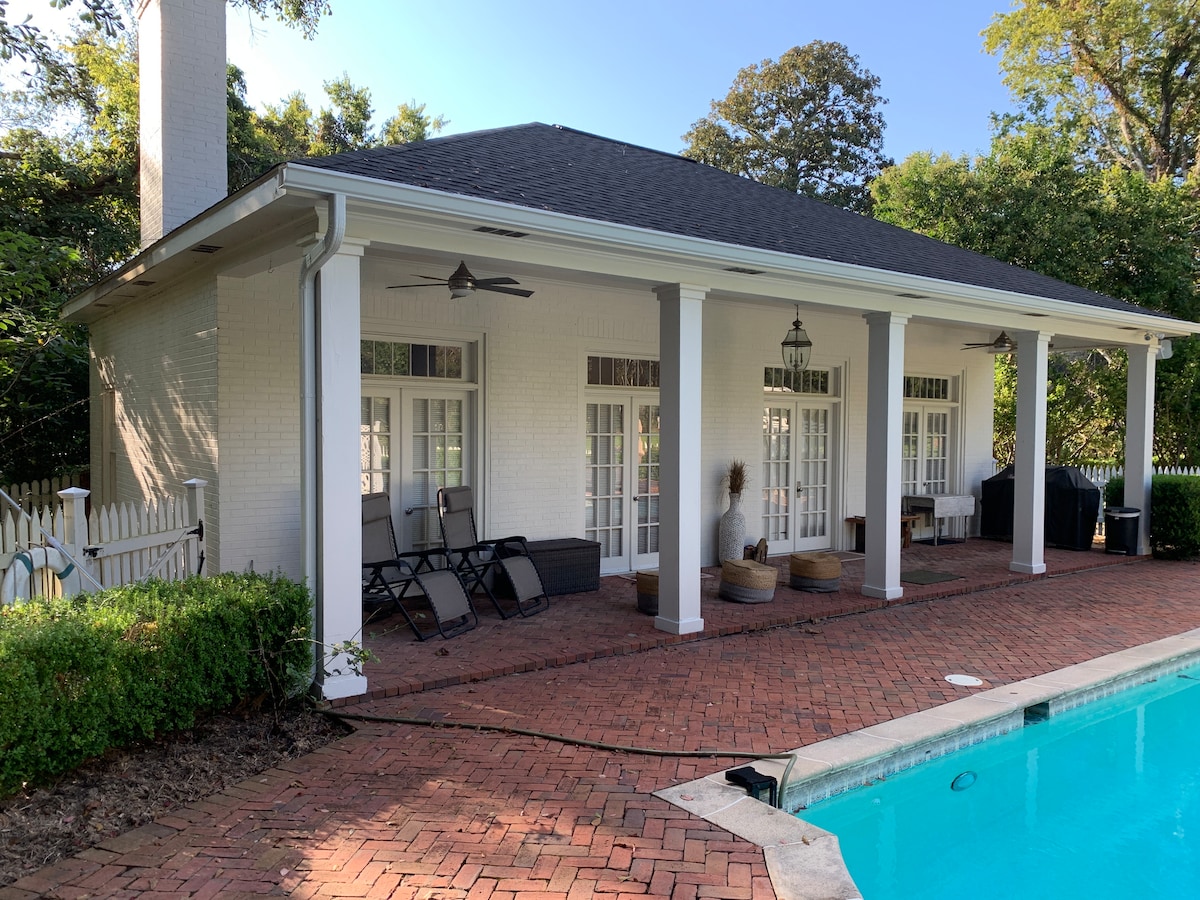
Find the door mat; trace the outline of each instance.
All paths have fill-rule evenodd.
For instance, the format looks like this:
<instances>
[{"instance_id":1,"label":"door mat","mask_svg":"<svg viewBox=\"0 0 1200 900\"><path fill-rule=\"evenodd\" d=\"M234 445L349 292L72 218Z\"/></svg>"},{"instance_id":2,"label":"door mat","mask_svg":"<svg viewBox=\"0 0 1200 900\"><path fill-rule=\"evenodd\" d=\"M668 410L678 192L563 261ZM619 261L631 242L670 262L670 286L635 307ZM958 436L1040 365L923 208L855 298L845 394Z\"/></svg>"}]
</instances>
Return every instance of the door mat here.
<instances>
[{"instance_id":1,"label":"door mat","mask_svg":"<svg viewBox=\"0 0 1200 900\"><path fill-rule=\"evenodd\" d=\"M861 560L865 558L865 554L851 551L832 551L832 555L844 562L846 561Z\"/></svg>"},{"instance_id":2,"label":"door mat","mask_svg":"<svg viewBox=\"0 0 1200 900\"><path fill-rule=\"evenodd\" d=\"M913 570L906 572L902 572L900 576L900 581L908 583L925 585L961 579L963 577L945 573L941 573L929 570Z\"/></svg>"}]
</instances>

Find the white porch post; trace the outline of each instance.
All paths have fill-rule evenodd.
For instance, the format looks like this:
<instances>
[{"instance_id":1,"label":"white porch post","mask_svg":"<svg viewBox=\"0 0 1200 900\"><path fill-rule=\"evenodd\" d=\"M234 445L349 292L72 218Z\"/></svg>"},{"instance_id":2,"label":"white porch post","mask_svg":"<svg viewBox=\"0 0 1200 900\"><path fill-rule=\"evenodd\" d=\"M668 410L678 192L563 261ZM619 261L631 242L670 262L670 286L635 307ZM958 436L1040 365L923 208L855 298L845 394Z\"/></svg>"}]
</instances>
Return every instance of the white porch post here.
<instances>
[{"instance_id":1,"label":"white porch post","mask_svg":"<svg viewBox=\"0 0 1200 900\"><path fill-rule=\"evenodd\" d=\"M1157 353L1157 347L1153 341L1145 345L1127 347L1128 362L1125 455L1124 505L1141 510L1136 552L1140 556L1150 552L1149 531L1151 508L1151 489L1153 470L1154 389Z\"/></svg>"},{"instance_id":2,"label":"white porch post","mask_svg":"<svg viewBox=\"0 0 1200 900\"><path fill-rule=\"evenodd\" d=\"M861 592L867 596L884 599L895 599L904 595L900 580L900 553L901 469L904 351L905 329L909 316L895 313L870 313L865 316L869 330L869 352L867 382L867 443L866 474L865 575Z\"/></svg>"},{"instance_id":3,"label":"white porch post","mask_svg":"<svg viewBox=\"0 0 1200 900\"><path fill-rule=\"evenodd\" d=\"M703 631L700 602L701 466L702 307L707 288L673 283L656 288L660 313L660 425L659 610L654 627L677 635Z\"/></svg>"},{"instance_id":4,"label":"white porch post","mask_svg":"<svg viewBox=\"0 0 1200 900\"><path fill-rule=\"evenodd\" d=\"M1044 526L1046 443L1046 417L1049 334L1042 332L1021 332L1014 335L1017 342L1017 413L1016 418L1013 539L1013 556L1009 570L1028 574L1040 574L1046 571L1044 560Z\"/></svg>"},{"instance_id":5,"label":"white porch post","mask_svg":"<svg viewBox=\"0 0 1200 900\"><path fill-rule=\"evenodd\" d=\"M321 269L316 284L317 420L316 516L317 520L316 582L316 639L319 644L317 679L322 699L329 700L366 693L366 678L350 671L345 653L331 653L330 648L349 640L361 641L361 500L359 442L360 368L360 246L343 246Z\"/></svg>"}]
</instances>

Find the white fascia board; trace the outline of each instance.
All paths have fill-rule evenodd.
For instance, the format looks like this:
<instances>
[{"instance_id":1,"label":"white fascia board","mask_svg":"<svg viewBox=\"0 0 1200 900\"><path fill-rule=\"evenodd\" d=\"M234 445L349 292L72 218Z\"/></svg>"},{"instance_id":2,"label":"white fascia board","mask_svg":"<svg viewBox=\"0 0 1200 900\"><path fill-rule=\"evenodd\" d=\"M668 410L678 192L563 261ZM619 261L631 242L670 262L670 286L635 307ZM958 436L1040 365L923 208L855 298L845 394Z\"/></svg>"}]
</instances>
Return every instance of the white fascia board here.
<instances>
[{"instance_id":1,"label":"white fascia board","mask_svg":"<svg viewBox=\"0 0 1200 900\"><path fill-rule=\"evenodd\" d=\"M69 319L86 311L90 306L118 288L138 279L160 265L188 251L196 245L205 243L216 234L268 206L281 196L282 170L271 173L258 183L242 190L208 209L143 250L116 272L72 298L61 310L60 318Z\"/></svg>"},{"instance_id":2,"label":"white fascia board","mask_svg":"<svg viewBox=\"0 0 1200 900\"><path fill-rule=\"evenodd\" d=\"M337 192L358 203L378 206L382 210L396 207L448 222L453 220L500 225L561 241L565 245L586 245L603 257L614 253L641 255L661 262L670 258L681 270L700 265L706 272L717 273L726 265L764 270L763 287L768 289L770 280L798 280L879 294L875 303L867 295L858 298L863 308L883 311L912 310L915 314L961 321L965 307L974 307L983 323L1016 314L1088 321L1100 327L1126 326L1177 336L1200 333L1200 324L1152 314L1116 310L851 264L724 243L558 213L351 174L339 173L292 163L283 166L283 192L321 197ZM902 293L927 295L929 305L897 296ZM1037 330L1032 322L1024 330Z\"/></svg>"}]
</instances>

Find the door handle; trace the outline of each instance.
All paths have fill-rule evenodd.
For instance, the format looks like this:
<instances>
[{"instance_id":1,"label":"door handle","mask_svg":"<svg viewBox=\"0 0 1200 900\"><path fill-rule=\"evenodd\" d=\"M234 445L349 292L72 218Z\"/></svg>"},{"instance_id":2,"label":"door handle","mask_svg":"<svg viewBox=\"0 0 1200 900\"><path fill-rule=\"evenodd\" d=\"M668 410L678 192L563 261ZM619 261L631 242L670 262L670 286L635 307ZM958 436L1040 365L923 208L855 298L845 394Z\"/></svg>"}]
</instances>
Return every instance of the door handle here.
<instances>
[{"instance_id":1,"label":"door handle","mask_svg":"<svg viewBox=\"0 0 1200 900\"><path fill-rule=\"evenodd\" d=\"M405 515L412 515L414 511L414 507L406 507L404 511Z\"/></svg>"}]
</instances>

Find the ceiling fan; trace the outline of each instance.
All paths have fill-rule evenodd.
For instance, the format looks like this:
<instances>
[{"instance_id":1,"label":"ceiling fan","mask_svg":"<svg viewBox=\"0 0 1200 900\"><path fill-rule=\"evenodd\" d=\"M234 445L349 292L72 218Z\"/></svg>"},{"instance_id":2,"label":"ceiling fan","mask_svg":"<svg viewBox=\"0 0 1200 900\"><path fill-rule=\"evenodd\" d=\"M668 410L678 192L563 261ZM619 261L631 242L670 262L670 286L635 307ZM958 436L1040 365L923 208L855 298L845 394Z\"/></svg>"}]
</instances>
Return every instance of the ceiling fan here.
<instances>
[{"instance_id":1,"label":"ceiling fan","mask_svg":"<svg viewBox=\"0 0 1200 900\"><path fill-rule=\"evenodd\" d=\"M533 291L507 286L520 284L515 279L506 276L478 279L466 268L465 262L461 262L456 270L447 278L417 274L413 277L425 278L427 283L392 285L387 288L411 288L443 285L448 287L452 298L460 298L468 296L478 290L483 290L525 297L531 296Z\"/></svg>"},{"instance_id":2,"label":"ceiling fan","mask_svg":"<svg viewBox=\"0 0 1200 900\"><path fill-rule=\"evenodd\" d=\"M1002 331L994 341L979 343L965 343L962 349L985 349L989 353L995 354L1010 353L1014 352L1016 348L1016 343L1008 336L1006 332Z\"/></svg>"}]
</instances>

